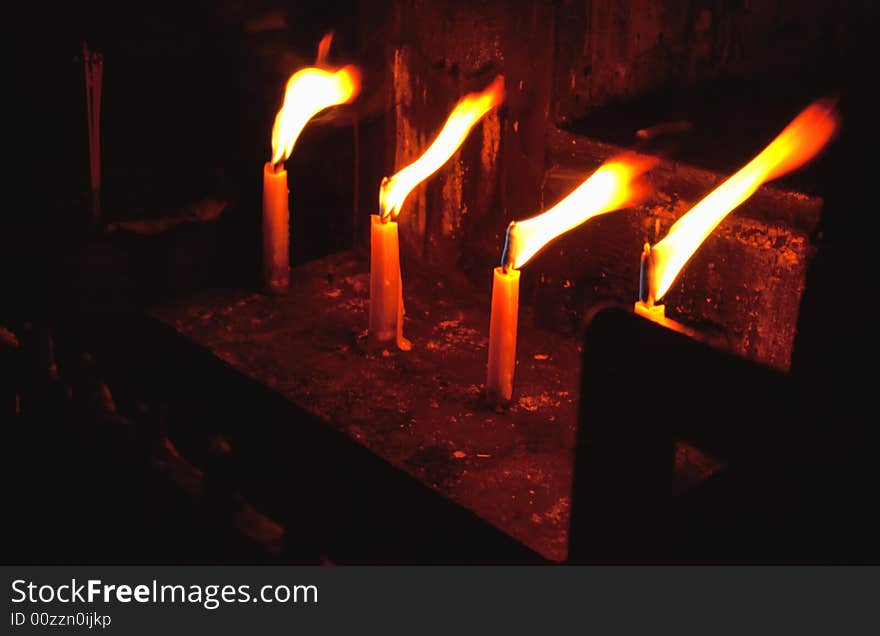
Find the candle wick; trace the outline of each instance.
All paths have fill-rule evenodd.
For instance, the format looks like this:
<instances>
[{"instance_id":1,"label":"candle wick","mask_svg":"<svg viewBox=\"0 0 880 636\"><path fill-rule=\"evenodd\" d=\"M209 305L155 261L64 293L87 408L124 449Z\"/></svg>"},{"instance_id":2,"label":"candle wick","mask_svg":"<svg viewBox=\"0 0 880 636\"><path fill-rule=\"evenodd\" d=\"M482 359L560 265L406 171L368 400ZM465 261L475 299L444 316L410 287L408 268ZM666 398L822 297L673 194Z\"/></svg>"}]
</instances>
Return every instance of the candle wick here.
<instances>
[{"instance_id":1,"label":"candle wick","mask_svg":"<svg viewBox=\"0 0 880 636\"><path fill-rule=\"evenodd\" d=\"M502 252L501 265L504 273L507 273L512 265L514 260L514 251L512 231L515 226L515 221L512 221L508 226L505 235L505 240Z\"/></svg>"},{"instance_id":2,"label":"candle wick","mask_svg":"<svg viewBox=\"0 0 880 636\"><path fill-rule=\"evenodd\" d=\"M272 164L273 172L275 175L283 169L283 161L278 161L280 162L274 163Z\"/></svg>"},{"instance_id":3,"label":"candle wick","mask_svg":"<svg viewBox=\"0 0 880 636\"><path fill-rule=\"evenodd\" d=\"M652 287L653 267L653 258L652 249L649 243L645 242L640 261L639 292L639 300L643 302L647 307L652 307L655 301Z\"/></svg>"}]
</instances>

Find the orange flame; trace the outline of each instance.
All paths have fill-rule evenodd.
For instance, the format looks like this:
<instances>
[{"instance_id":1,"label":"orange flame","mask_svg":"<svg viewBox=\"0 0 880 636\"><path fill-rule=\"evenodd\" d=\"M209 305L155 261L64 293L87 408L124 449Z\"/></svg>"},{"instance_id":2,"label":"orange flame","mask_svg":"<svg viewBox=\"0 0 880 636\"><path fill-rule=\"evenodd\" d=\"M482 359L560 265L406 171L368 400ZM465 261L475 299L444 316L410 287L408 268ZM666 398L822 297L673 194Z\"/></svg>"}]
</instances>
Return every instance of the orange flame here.
<instances>
[{"instance_id":1,"label":"orange flame","mask_svg":"<svg viewBox=\"0 0 880 636\"><path fill-rule=\"evenodd\" d=\"M570 194L552 208L541 214L523 221L512 223L508 235L508 242L505 262L518 270L553 239L573 229L593 217L629 206L641 199L645 193L645 186L637 179L654 164L655 160L631 152L611 159L601 166Z\"/></svg>"},{"instance_id":2,"label":"orange flame","mask_svg":"<svg viewBox=\"0 0 880 636\"><path fill-rule=\"evenodd\" d=\"M833 136L837 128L838 120L833 103L827 100L820 100L807 107L754 159L703 199L673 225L665 238L651 248L651 265L649 271L649 304L660 299L665 295L680 272L702 243L729 213L750 197L762 184L798 168L816 156Z\"/></svg>"},{"instance_id":3,"label":"orange flame","mask_svg":"<svg viewBox=\"0 0 880 636\"><path fill-rule=\"evenodd\" d=\"M390 214L394 219L398 216L409 193L420 183L429 177L448 161L464 141L472 128L478 122L492 109L499 105L504 99L504 78L499 75L484 91L467 95L458 102L437 137L425 152L415 161L390 178L386 178L381 182L379 197L381 216L385 220Z\"/></svg>"},{"instance_id":4,"label":"orange flame","mask_svg":"<svg viewBox=\"0 0 880 636\"><path fill-rule=\"evenodd\" d=\"M356 66L349 65L335 71L317 67L307 67L296 72L288 80L282 106L276 116L272 132L272 163L277 164L284 161L289 157L300 134L309 121L321 111L332 106L350 102L360 91L360 73ZM328 33L321 41L318 52L317 65L323 65L326 59L333 33Z\"/></svg>"}]
</instances>

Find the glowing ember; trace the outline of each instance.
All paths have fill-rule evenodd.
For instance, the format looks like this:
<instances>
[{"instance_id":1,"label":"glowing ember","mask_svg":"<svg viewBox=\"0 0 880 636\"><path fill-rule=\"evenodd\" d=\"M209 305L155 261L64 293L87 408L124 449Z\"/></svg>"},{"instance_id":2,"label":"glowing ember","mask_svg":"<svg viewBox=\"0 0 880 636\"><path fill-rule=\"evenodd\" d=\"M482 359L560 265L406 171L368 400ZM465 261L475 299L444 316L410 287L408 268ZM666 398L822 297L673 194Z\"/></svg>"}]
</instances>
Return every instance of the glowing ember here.
<instances>
[{"instance_id":1,"label":"glowing ember","mask_svg":"<svg viewBox=\"0 0 880 636\"><path fill-rule=\"evenodd\" d=\"M282 106L276 116L272 132L272 163L277 164L289 158L297 139L309 120L321 111L329 107L350 102L358 93L360 88L360 72L355 66L349 65L335 71L317 67L307 67L296 72L288 80ZM326 58L332 38L332 34L328 34L320 41L317 64L322 65Z\"/></svg>"},{"instance_id":2,"label":"glowing ember","mask_svg":"<svg viewBox=\"0 0 880 636\"><path fill-rule=\"evenodd\" d=\"M435 172L448 161L464 141L472 128L492 109L500 104L504 97L504 81L502 76L498 76L484 91L467 95L458 102L437 137L422 156L390 178L383 179L380 189L380 208L382 220L396 219L409 193L419 184Z\"/></svg>"},{"instance_id":3,"label":"glowing ember","mask_svg":"<svg viewBox=\"0 0 880 636\"><path fill-rule=\"evenodd\" d=\"M649 288L647 302L649 306L663 297L685 265L702 243L728 214L752 195L762 184L796 169L816 156L832 137L837 127L837 115L832 102L821 100L812 104L802 112L758 155L748 164L713 191L674 224L665 238L650 249Z\"/></svg>"},{"instance_id":4,"label":"glowing ember","mask_svg":"<svg viewBox=\"0 0 880 636\"><path fill-rule=\"evenodd\" d=\"M645 193L645 187L637 178L652 166L655 160L631 153L619 156L606 162L570 194L552 208L541 214L524 221L512 223L508 233L508 243L504 262L516 269L523 266L550 241L580 225L592 217L624 208L638 201Z\"/></svg>"}]
</instances>

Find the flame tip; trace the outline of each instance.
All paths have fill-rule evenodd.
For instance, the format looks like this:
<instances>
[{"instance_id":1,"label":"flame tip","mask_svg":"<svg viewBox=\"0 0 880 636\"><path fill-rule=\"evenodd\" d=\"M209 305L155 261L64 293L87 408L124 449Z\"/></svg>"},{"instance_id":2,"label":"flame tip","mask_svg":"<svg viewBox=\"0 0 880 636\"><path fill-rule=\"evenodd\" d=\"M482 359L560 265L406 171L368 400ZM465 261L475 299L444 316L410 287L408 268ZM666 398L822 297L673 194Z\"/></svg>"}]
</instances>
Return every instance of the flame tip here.
<instances>
[{"instance_id":1,"label":"flame tip","mask_svg":"<svg viewBox=\"0 0 880 636\"><path fill-rule=\"evenodd\" d=\"M334 30L331 29L323 36L319 42L316 58L315 66L318 67L324 66L329 56L329 51L335 34Z\"/></svg>"},{"instance_id":2,"label":"flame tip","mask_svg":"<svg viewBox=\"0 0 880 636\"><path fill-rule=\"evenodd\" d=\"M818 156L836 134L839 121L835 99L822 98L808 105L758 154L746 165L708 194L673 224L666 236L652 247L652 272L650 278L650 294L658 301L663 298L694 253L726 216L754 194L763 184L798 169Z\"/></svg>"}]
</instances>

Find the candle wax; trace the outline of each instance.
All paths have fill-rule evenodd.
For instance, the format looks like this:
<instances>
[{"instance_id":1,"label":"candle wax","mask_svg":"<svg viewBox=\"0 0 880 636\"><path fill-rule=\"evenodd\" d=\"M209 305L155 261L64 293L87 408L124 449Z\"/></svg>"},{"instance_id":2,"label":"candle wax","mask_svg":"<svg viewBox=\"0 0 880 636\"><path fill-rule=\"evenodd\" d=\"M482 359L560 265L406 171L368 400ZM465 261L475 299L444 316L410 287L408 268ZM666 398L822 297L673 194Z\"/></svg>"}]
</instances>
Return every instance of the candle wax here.
<instances>
[{"instance_id":1,"label":"candle wax","mask_svg":"<svg viewBox=\"0 0 880 636\"><path fill-rule=\"evenodd\" d=\"M494 271L490 324L487 377L487 397L493 404L503 404L511 401L516 359L516 346L520 271L511 268L506 272L498 266Z\"/></svg>"},{"instance_id":2,"label":"candle wax","mask_svg":"<svg viewBox=\"0 0 880 636\"><path fill-rule=\"evenodd\" d=\"M371 215L371 249L369 331L370 341L378 345L386 344L396 340L397 347L403 350L409 350L412 346L402 335L404 309L402 290L402 280L399 256L398 223L390 220L383 222L379 215Z\"/></svg>"},{"instance_id":3,"label":"candle wax","mask_svg":"<svg viewBox=\"0 0 880 636\"><path fill-rule=\"evenodd\" d=\"M665 316L665 304L659 304L649 305L642 301L637 301L634 305L634 313L672 330L689 336L698 340L704 340L696 331L685 325L674 320L670 319Z\"/></svg>"},{"instance_id":4,"label":"candle wax","mask_svg":"<svg viewBox=\"0 0 880 636\"><path fill-rule=\"evenodd\" d=\"M648 303L641 301L637 301L634 305L634 312L640 315L656 322L662 322L665 317L665 305L659 304L648 305Z\"/></svg>"},{"instance_id":5,"label":"candle wax","mask_svg":"<svg viewBox=\"0 0 880 636\"><path fill-rule=\"evenodd\" d=\"M289 213L287 172L283 167L276 172L272 163L268 162L264 165L262 222L263 238L263 272L265 289L271 293L283 293L289 286L290 269L289 260Z\"/></svg>"}]
</instances>

